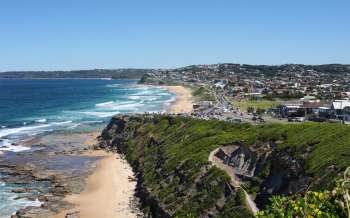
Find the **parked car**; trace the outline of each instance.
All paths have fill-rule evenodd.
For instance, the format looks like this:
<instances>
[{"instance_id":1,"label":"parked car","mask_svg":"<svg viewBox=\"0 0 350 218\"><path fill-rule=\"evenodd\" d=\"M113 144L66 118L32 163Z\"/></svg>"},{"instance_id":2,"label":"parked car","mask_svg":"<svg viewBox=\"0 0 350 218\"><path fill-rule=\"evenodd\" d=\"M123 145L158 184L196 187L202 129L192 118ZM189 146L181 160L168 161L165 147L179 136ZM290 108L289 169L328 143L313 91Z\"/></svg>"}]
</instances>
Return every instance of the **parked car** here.
<instances>
[{"instance_id":1,"label":"parked car","mask_svg":"<svg viewBox=\"0 0 350 218\"><path fill-rule=\"evenodd\" d=\"M318 122L325 122L326 120L326 118L318 117L309 117L308 119L309 121Z\"/></svg>"},{"instance_id":2,"label":"parked car","mask_svg":"<svg viewBox=\"0 0 350 218\"><path fill-rule=\"evenodd\" d=\"M296 117L296 122L304 122L305 121L305 117Z\"/></svg>"},{"instance_id":3,"label":"parked car","mask_svg":"<svg viewBox=\"0 0 350 218\"><path fill-rule=\"evenodd\" d=\"M288 117L288 122L304 122L305 121L305 117Z\"/></svg>"}]
</instances>

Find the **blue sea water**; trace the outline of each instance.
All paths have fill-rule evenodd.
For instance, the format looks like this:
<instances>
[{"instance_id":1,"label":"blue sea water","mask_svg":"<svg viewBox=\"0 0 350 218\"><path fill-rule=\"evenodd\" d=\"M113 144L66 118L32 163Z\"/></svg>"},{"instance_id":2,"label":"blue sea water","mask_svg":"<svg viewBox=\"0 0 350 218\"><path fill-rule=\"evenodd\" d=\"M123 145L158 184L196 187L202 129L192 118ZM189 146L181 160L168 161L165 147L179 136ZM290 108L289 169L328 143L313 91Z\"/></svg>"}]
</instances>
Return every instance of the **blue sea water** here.
<instances>
[{"instance_id":1,"label":"blue sea water","mask_svg":"<svg viewBox=\"0 0 350 218\"><path fill-rule=\"evenodd\" d=\"M40 192L34 191L39 188L44 191L50 189L48 182L42 181L43 182L34 181L31 183L23 185L21 184L7 184L1 181L4 177L10 176L0 172L0 218L7 218L11 216L14 212L22 208L29 206L41 206L43 203L38 200L32 201L25 199L26 193L22 193L16 194L12 192L12 190L24 188L33 189L32 196L36 196L40 195Z\"/></svg>"},{"instance_id":2,"label":"blue sea water","mask_svg":"<svg viewBox=\"0 0 350 218\"><path fill-rule=\"evenodd\" d=\"M67 130L74 131L75 129L84 128L88 126L103 125L109 121L110 117L116 114L123 113L164 112L167 106L174 100L175 94L169 92L165 89L160 87L141 86L137 84L135 80L68 79L50 80L0 80L0 152L27 152L32 148L21 145L21 141L40 134ZM14 187L9 186L2 180L0 174L0 217L8 217L16 210L30 205L39 206L41 202L32 202L24 200L14 200L17 196L9 190Z\"/></svg>"},{"instance_id":3,"label":"blue sea water","mask_svg":"<svg viewBox=\"0 0 350 218\"><path fill-rule=\"evenodd\" d=\"M174 94L161 87L139 86L135 80L108 80L94 79L90 80L68 79L61 79L59 80L0 80L0 150L8 150L11 143L16 142L28 136L61 129L72 129L77 128L82 125L105 122L112 116L116 114L123 113L160 112L165 111L167 105L174 100ZM25 149L17 146L17 150L21 151Z\"/></svg>"}]
</instances>

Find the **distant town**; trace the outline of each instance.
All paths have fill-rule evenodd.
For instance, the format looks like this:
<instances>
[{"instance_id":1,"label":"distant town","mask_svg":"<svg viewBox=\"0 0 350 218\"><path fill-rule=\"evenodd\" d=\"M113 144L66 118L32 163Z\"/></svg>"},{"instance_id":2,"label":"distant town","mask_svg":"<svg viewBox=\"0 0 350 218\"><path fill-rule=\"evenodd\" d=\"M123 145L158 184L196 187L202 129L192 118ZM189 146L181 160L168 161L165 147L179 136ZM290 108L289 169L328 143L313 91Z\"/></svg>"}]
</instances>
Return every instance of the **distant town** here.
<instances>
[{"instance_id":1,"label":"distant town","mask_svg":"<svg viewBox=\"0 0 350 218\"><path fill-rule=\"evenodd\" d=\"M169 85L183 85L191 88L196 99L192 116L202 119L216 119L234 122L250 122L254 123L275 122L303 122L307 121L320 122L334 122L350 124L350 65L333 64L329 65L305 65L289 64L276 66L256 65L224 64L215 64L213 65L196 65L170 70L153 70L145 74L139 82L144 84Z\"/></svg>"},{"instance_id":2,"label":"distant town","mask_svg":"<svg viewBox=\"0 0 350 218\"><path fill-rule=\"evenodd\" d=\"M102 69L67 71L24 71L4 72L0 73L0 79L22 79L26 78L35 79L77 78L88 79L140 79L139 83L155 85L182 85L192 89L196 101L191 116L201 119L216 119L234 122L244 122L257 123L274 122L278 123L289 122L303 122L307 121L320 122L334 122L346 124L350 124L350 65L335 64L315 65L288 64L282 65L254 65L226 63L222 64L196 65L173 69Z\"/></svg>"}]
</instances>

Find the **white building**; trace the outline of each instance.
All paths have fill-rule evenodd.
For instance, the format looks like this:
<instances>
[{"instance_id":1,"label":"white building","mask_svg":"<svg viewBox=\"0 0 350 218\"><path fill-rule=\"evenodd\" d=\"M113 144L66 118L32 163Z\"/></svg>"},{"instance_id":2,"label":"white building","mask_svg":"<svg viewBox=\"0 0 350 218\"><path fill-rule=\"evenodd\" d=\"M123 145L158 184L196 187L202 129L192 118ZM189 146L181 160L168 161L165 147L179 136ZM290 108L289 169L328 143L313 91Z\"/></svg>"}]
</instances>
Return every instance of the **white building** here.
<instances>
[{"instance_id":1,"label":"white building","mask_svg":"<svg viewBox=\"0 0 350 218\"><path fill-rule=\"evenodd\" d=\"M350 101L348 100L336 100L332 102L331 108L334 112L337 118L343 120L344 122L345 123L350 124Z\"/></svg>"}]
</instances>

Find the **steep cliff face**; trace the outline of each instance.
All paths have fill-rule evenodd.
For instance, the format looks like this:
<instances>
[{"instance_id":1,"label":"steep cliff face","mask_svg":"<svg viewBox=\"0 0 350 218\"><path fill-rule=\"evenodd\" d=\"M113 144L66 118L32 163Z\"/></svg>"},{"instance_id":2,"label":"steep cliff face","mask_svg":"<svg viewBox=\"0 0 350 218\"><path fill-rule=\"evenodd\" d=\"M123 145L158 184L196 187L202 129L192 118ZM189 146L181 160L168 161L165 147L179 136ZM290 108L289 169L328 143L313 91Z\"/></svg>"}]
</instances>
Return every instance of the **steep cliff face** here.
<instances>
[{"instance_id":1,"label":"steep cliff face","mask_svg":"<svg viewBox=\"0 0 350 218\"><path fill-rule=\"evenodd\" d=\"M240 145L238 146L227 146L220 148L216 156L223 160L223 164L224 163L233 168L234 172L235 172L236 176L243 178L248 177L252 177L257 174L260 169L265 162L267 157L270 153L262 153L255 151L248 147L244 145Z\"/></svg>"},{"instance_id":2,"label":"steep cliff face","mask_svg":"<svg viewBox=\"0 0 350 218\"><path fill-rule=\"evenodd\" d=\"M245 205L244 196L239 190L230 185L230 178L227 173L211 165L208 161L209 153L214 150L220 148L215 155L225 164L230 167L236 176L252 196L256 196L254 200L259 208L263 208L269 203L268 198L274 195L292 195L296 193L305 191L308 186L314 189L327 188L344 168L350 164L350 149L347 143L350 139L350 128L336 125L323 125L313 124L252 126L248 124L234 124L217 121L205 121L188 118L159 115L135 115L133 116L118 116L113 118L102 134L100 147L107 149L115 150L124 154L138 176L138 188L137 192L142 201L144 210L151 217L242 217L242 213L246 217L252 216ZM338 138L334 144L334 136ZM333 149L328 149L331 144Z\"/></svg>"},{"instance_id":3,"label":"steep cliff face","mask_svg":"<svg viewBox=\"0 0 350 218\"><path fill-rule=\"evenodd\" d=\"M158 77L156 75L147 73L143 75L138 83L141 84L146 84L159 85L163 85L167 83L167 82L162 80Z\"/></svg>"},{"instance_id":4,"label":"steep cliff face","mask_svg":"<svg viewBox=\"0 0 350 218\"><path fill-rule=\"evenodd\" d=\"M245 145L241 145L237 146L225 146L220 148L216 155L219 158L223 161L223 163L231 167L232 171L241 183L248 182L257 178L259 179L259 184L255 184L258 188L256 200L258 207L263 208L268 203L269 198L275 195L289 195L305 191L310 182L310 178L306 174L301 161L294 158L288 154L283 152L278 152L274 146L259 146L259 150L253 147L248 147Z\"/></svg>"},{"instance_id":5,"label":"steep cliff face","mask_svg":"<svg viewBox=\"0 0 350 218\"><path fill-rule=\"evenodd\" d=\"M126 149L126 146L125 141L134 134L135 134L135 130L128 128L128 123L130 119L136 120L142 122L141 117L139 118L135 116L136 117L129 117L125 116L127 117L113 117L110 122L107 126L102 132L101 136L103 140L100 140L100 144L98 145L102 148L105 148L113 150L115 150L121 153L125 153Z\"/></svg>"},{"instance_id":6,"label":"steep cliff face","mask_svg":"<svg viewBox=\"0 0 350 218\"><path fill-rule=\"evenodd\" d=\"M124 116L114 117L106 128L102 132L100 143L100 148L115 150L126 155L127 159L134 169L137 174L138 181L137 194L140 197L144 211L149 217L192 217L218 217L223 216L228 213L233 215L233 217L239 217L238 214L242 214L246 217L253 216L243 204L243 195L229 184L229 177L219 169L211 167L206 161L192 161L191 158L184 155L175 160L177 154L169 155L170 149L176 149L176 145L166 139L161 134L173 125L175 126L182 125L179 121L171 117L162 117L142 115L136 115L134 116ZM180 134L175 131L164 134L168 137L172 137L172 134ZM226 211L234 206L238 208L233 212ZM174 140L182 141L180 137L175 136Z\"/></svg>"}]
</instances>

